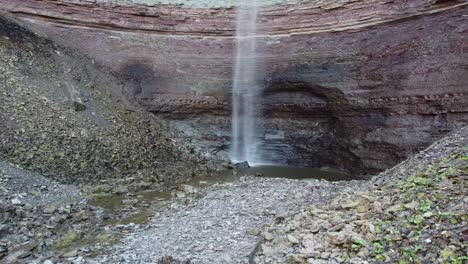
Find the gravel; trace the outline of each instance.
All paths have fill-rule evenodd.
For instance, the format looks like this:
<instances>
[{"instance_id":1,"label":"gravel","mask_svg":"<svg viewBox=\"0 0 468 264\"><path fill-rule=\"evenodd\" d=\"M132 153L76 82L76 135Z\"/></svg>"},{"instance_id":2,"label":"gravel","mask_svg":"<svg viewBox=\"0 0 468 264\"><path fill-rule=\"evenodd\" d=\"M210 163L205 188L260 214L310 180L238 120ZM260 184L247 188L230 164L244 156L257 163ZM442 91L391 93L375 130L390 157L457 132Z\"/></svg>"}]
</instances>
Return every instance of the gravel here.
<instances>
[{"instance_id":1,"label":"gravel","mask_svg":"<svg viewBox=\"0 0 468 264\"><path fill-rule=\"evenodd\" d=\"M43 176L36 173L18 168L8 163L0 161L0 197L4 200L9 200L15 205L24 204L36 205L62 203L60 204L76 202L82 198L82 196L79 190L76 186L61 184L55 182Z\"/></svg>"},{"instance_id":2,"label":"gravel","mask_svg":"<svg viewBox=\"0 0 468 264\"><path fill-rule=\"evenodd\" d=\"M287 217L261 230L265 236L265 241L260 245L254 263L287 263L291 264L318 263L462 263L468 259L466 255L467 221L466 214L468 210L466 185L468 177L468 128L465 127L435 143L426 150L375 177L362 186L345 188L332 199L324 203L304 204L304 211Z\"/></svg>"},{"instance_id":3,"label":"gravel","mask_svg":"<svg viewBox=\"0 0 468 264\"><path fill-rule=\"evenodd\" d=\"M174 202L172 206L157 213L148 227L125 238L115 249L113 254L102 256L95 261L100 262L125 263L155 263L163 256L171 256L180 260L190 259L191 263L248 263L249 257L260 242L259 231L265 223L271 223L274 219L283 218L297 210L303 205L317 202L328 199L337 193L346 186L361 185L358 181L332 183L318 180L305 180L273 179L249 177L245 177L234 183L225 183L212 186L205 190L206 194L203 198L195 200L188 204L181 202Z\"/></svg>"}]
</instances>

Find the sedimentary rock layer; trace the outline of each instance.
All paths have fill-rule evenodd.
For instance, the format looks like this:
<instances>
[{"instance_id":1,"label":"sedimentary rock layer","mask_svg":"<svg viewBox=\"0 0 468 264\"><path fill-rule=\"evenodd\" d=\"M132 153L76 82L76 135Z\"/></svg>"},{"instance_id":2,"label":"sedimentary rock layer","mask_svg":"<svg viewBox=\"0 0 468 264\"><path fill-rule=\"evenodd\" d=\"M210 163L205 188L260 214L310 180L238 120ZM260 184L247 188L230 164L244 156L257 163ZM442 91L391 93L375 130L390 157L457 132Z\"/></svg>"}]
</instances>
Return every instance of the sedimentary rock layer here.
<instances>
[{"instance_id":1,"label":"sedimentary rock layer","mask_svg":"<svg viewBox=\"0 0 468 264\"><path fill-rule=\"evenodd\" d=\"M464 1L449 1L433 0L401 1L377 0L349 1L303 1L295 4L264 6L259 15L258 79L266 88L262 103L264 111L263 126L266 132L260 136L268 160L296 165L323 166L359 173L373 172L387 168L416 150L424 147L449 131L468 122L468 3ZM181 128L193 144L216 153L223 153L228 147L230 139L230 95L234 54L235 8L195 8L167 5L121 5L92 1L40 1L34 0L16 1L0 0L1 7L29 24L37 32L46 35L58 44L76 49L94 59L97 64L107 67L122 79L129 97L139 101L149 111L169 118L175 127Z\"/></svg>"},{"instance_id":2,"label":"sedimentary rock layer","mask_svg":"<svg viewBox=\"0 0 468 264\"><path fill-rule=\"evenodd\" d=\"M18 1L0 0L2 7L20 16L72 26L80 26L92 28L103 28L119 30L137 31L173 35L233 36L235 29L233 25L236 15L234 7L218 8L188 8L183 6L165 5L117 4L110 1L64 0L28 0ZM351 0L337 1L313 0L311 1L301 1L297 3L265 6L261 13L261 18L258 22L260 31L265 35L304 34L350 30L413 18L423 15L430 15L466 5L465 1L444 1L424 0L412 1L372 0L361 1Z\"/></svg>"}]
</instances>

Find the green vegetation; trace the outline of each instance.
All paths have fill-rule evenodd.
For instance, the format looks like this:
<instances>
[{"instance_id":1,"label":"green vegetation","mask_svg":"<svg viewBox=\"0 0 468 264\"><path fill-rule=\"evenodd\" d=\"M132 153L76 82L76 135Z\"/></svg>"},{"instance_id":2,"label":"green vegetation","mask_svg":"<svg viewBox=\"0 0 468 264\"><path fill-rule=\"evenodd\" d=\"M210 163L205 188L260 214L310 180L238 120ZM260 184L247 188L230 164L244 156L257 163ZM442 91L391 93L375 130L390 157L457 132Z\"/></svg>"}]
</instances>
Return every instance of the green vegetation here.
<instances>
[{"instance_id":1,"label":"green vegetation","mask_svg":"<svg viewBox=\"0 0 468 264\"><path fill-rule=\"evenodd\" d=\"M54 249L58 250L68 248L66 247L70 247L70 246L81 238L81 234L75 231L70 231L69 233L62 237L62 239L54 245Z\"/></svg>"},{"instance_id":2,"label":"green vegetation","mask_svg":"<svg viewBox=\"0 0 468 264\"><path fill-rule=\"evenodd\" d=\"M394 181L390 187L395 188L401 193L393 202L403 204L396 213L402 216L406 214L406 218L397 217L381 222L377 226L390 226L394 228L381 228L383 238L397 230L404 230L403 240L398 241L382 239L374 242L374 251L377 260L381 258L385 248L379 241L385 241L390 244L400 245L402 257L398 263L419 263L423 261L428 261L426 254L431 251L437 250L439 256L432 256L431 261L447 263L460 263L467 257L463 255L463 245L455 242L454 237L459 236L451 231L454 227L462 222L466 224L466 207L456 206L459 202L458 198L466 195L463 177L467 164L467 156L460 153L453 153L434 166L429 167L426 172L409 177L405 180ZM450 208L460 208L455 212L446 210ZM446 245L448 237L453 239Z\"/></svg>"},{"instance_id":3,"label":"green vegetation","mask_svg":"<svg viewBox=\"0 0 468 264\"><path fill-rule=\"evenodd\" d=\"M369 252L376 262L397 262L401 264L420 263L463 263L467 260L466 251L461 232L454 231L466 225L468 217L465 206L460 204L460 198L466 196L465 176L467 172L468 162L468 157L464 151L450 154L439 162L435 162L424 171L402 179L390 181L384 190L384 196L391 197L391 205L386 208L384 213L373 219L379 219L374 222L374 239L368 243L364 240L354 240L345 255L347 260L357 256L365 256L364 252Z\"/></svg>"}]
</instances>

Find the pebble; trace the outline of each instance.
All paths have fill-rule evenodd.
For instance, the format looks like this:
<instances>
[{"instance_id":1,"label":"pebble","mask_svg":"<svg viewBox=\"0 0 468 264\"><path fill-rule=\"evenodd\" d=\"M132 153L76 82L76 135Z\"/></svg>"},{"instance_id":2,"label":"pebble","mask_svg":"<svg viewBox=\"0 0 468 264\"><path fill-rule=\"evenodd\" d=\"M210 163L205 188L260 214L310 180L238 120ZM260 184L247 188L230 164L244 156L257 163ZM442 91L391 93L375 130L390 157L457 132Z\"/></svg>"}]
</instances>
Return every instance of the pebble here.
<instances>
[{"instance_id":1,"label":"pebble","mask_svg":"<svg viewBox=\"0 0 468 264\"><path fill-rule=\"evenodd\" d=\"M299 240L295 237L292 235L288 235L287 237L289 242L291 242L293 244L298 244L299 242Z\"/></svg>"},{"instance_id":2,"label":"pebble","mask_svg":"<svg viewBox=\"0 0 468 264\"><path fill-rule=\"evenodd\" d=\"M132 254L136 259L144 261L157 259L164 255L169 255L182 260L189 255L192 263L226 263L226 256L236 256L235 263L248 263L247 254L253 251L259 240L258 235L262 233L265 241L276 241L274 231L261 232L263 225L275 220L280 221L290 216L292 210L299 209L305 204L313 204L325 197L330 197L342 187L323 181L314 180L304 181L285 179L245 177L235 182L219 184L207 187L202 198L196 199L186 204L183 199L175 198L171 206L160 211L158 216L153 218L153 222L146 228L131 234L113 249L111 254L98 257L95 261L113 263ZM287 248L289 243L300 246L300 236L292 235L286 237L280 247ZM266 256L276 256L278 249L262 244L258 249ZM181 193L198 192L194 187L184 186ZM301 220L297 218L290 227L291 230L300 226ZM286 263L277 259L270 263ZM307 211L304 215L310 215ZM178 246L177 250L174 245Z\"/></svg>"},{"instance_id":3,"label":"pebble","mask_svg":"<svg viewBox=\"0 0 468 264\"><path fill-rule=\"evenodd\" d=\"M271 233L267 232L264 233L264 238L265 240L270 241L274 239L274 237Z\"/></svg>"},{"instance_id":4,"label":"pebble","mask_svg":"<svg viewBox=\"0 0 468 264\"><path fill-rule=\"evenodd\" d=\"M322 252L320 256L321 258L326 260L329 259L331 253L329 252Z\"/></svg>"},{"instance_id":5,"label":"pebble","mask_svg":"<svg viewBox=\"0 0 468 264\"><path fill-rule=\"evenodd\" d=\"M15 205L19 205L23 204L22 201L17 198L13 198L11 201L11 203Z\"/></svg>"},{"instance_id":6,"label":"pebble","mask_svg":"<svg viewBox=\"0 0 468 264\"><path fill-rule=\"evenodd\" d=\"M138 203L138 200L136 199L126 199L122 200L122 203L125 205L134 205Z\"/></svg>"},{"instance_id":7,"label":"pebble","mask_svg":"<svg viewBox=\"0 0 468 264\"><path fill-rule=\"evenodd\" d=\"M116 188L114 192L114 193L118 194L122 194L130 192L129 191L129 190L127 186L120 186Z\"/></svg>"}]
</instances>

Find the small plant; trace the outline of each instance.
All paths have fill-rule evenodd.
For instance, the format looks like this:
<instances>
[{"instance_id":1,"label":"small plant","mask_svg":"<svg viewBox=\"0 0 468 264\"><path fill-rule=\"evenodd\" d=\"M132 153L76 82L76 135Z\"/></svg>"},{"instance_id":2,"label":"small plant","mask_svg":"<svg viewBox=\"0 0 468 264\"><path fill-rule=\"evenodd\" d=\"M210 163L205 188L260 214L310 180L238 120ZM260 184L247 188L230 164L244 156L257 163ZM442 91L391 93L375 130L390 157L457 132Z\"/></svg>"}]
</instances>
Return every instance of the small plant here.
<instances>
[{"instance_id":1,"label":"small plant","mask_svg":"<svg viewBox=\"0 0 468 264\"><path fill-rule=\"evenodd\" d=\"M429 185L427 184L431 183L431 179L429 178L427 178L427 175L423 175L426 177L421 177L422 176L416 177L410 177L410 182L411 182L417 185Z\"/></svg>"},{"instance_id":2,"label":"small plant","mask_svg":"<svg viewBox=\"0 0 468 264\"><path fill-rule=\"evenodd\" d=\"M350 255L349 257L348 253L344 252L341 256L341 259L344 261L348 261L350 259Z\"/></svg>"},{"instance_id":3,"label":"small plant","mask_svg":"<svg viewBox=\"0 0 468 264\"><path fill-rule=\"evenodd\" d=\"M376 242L372 245L374 245L374 252L377 256L378 255L383 253L383 247L381 243L377 242Z\"/></svg>"},{"instance_id":4,"label":"small plant","mask_svg":"<svg viewBox=\"0 0 468 264\"><path fill-rule=\"evenodd\" d=\"M415 262L418 261L419 257L418 258L417 253L423 249L424 248L420 245L416 245L414 248L404 249L403 250L403 255L407 257L408 257L411 262Z\"/></svg>"},{"instance_id":5,"label":"small plant","mask_svg":"<svg viewBox=\"0 0 468 264\"><path fill-rule=\"evenodd\" d=\"M354 243L351 246L352 249L356 251L358 251L367 244L366 241L365 241L361 239L354 239Z\"/></svg>"},{"instance_id":6,"label":"small plant","mask_svg":"<svg viewBox=\"0 0 468 264\"><path fill-rule=\"evenodd\" d=\"M411 220L411 222L417 225L419 225L424 219L423 215L419 214L415 215Z\"/></svg>"},{"instance_id":7,"label":"small plant","mask_svg":"<svg viewBox=\"0 0 468 264\"><path fill-rule=\"evenodd\" d=\"M454 215L453 214L452 212L438 212L438 221L439 223L446 219L450 218Z\"/></svg>"},{"instance_id":8,"label":"small plant","mask_svg":"<svg viewBox=\"0 0 468 264\"><path fill-rule=\"evenodd\" d=\"M379 223L378 225L375 225L375 232L377 233L381 233L382 231L382 227Z\"/></svg>"},{"instance_id":9,"label":"small plant","mask_svg":"<svg viewBox=\"0 0 468 264\"><path fill-rule=\"evenodd\" d=\"M379 255L376 255L375 259L379 261L385 261L386 259L387 258L383 255L381 254L377 254Z\"/></svg>"},{"instance_id":10,"label":"small plant","mask_svg":"<svg viewBox=\"0 0 468 264\"><path fill-rule=\"evenodd\" d=\"M451 259L451 263L454 264L461 264L466 263L467 260L468 262L468 256L462 256L458 257L452 257Z\"/></svg>"},{"instance_id":11,"label":"small plant","mask_svg":"<svg viewBox=\"0 0 468 264\"><path fill-rule=\"evenodd\" d=\"M430 210L432 205L432 201L428 199L424 200L421 204L421 211L426 212Z\"/></svg>"}]
</instances>

